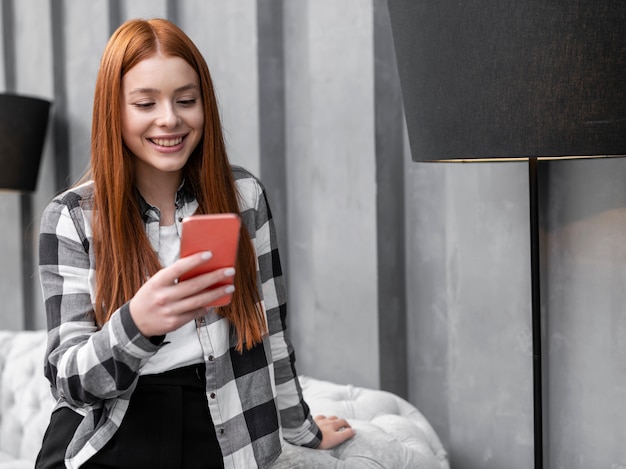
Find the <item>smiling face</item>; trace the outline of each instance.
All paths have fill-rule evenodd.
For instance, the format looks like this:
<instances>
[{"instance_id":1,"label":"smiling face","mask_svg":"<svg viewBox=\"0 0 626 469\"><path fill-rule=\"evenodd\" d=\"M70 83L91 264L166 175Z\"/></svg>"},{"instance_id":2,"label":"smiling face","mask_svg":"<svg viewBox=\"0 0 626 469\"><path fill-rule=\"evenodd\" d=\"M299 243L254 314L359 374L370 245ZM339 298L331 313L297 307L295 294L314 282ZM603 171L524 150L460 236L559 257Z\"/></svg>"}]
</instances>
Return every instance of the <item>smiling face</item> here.
<instances>
[{"instance_id":1,"label":"smiling face","mask_svg":"<svg viewBox=\"0 0 626 469\"><path fill-rule=\"evenodd\" d=\"M122 78L121 97L121 115L122 137L125 144L135 157L135 169L138 177L150 177L156 173L166 173L180 179L183 167L202 138L204 115L198 75L186 61L178 57L166 56L158 53L134 65Z\"/></svg>"}]
</instances>

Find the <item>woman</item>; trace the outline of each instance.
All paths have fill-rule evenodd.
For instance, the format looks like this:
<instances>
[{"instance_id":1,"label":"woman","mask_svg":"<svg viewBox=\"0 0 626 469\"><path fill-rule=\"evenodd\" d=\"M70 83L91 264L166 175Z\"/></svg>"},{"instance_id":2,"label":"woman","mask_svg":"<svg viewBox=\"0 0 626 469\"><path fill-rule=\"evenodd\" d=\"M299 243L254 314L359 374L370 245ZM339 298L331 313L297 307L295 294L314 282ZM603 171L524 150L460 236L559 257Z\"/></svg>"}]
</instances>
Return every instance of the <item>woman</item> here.
<instances>
[{"instance_id":1,"label":"woman","mask_svg":"<svg viewBox=\"0 0 626 469\"><path fill-rule=\"evenodd\" d=\"M141 468L214 467L239 468L270 467L281 453L281 439L312 448L332 448L354 435L347 421L334 417L313 419L302 397L294 366L294 356L285 336L285 297L273 224L262 184L248 172L228 164L218 111L208 67L194 44L179 28L164 19L127 21L113 34L104 52L95 88L90 178L55 198L43 213L40 240L40 273L49 329L45 371L57 402L37 462L37 468ZM236 212L243 220L236 265L180 282L179 276L209 260L209 251L179 259L179 240L182 218L197 213L217 213ZM204 306L228 294L233 300L226 306L211 309ZM224 277L234 277L233 286L217 286Z\"/></svg>"}]
</instances>

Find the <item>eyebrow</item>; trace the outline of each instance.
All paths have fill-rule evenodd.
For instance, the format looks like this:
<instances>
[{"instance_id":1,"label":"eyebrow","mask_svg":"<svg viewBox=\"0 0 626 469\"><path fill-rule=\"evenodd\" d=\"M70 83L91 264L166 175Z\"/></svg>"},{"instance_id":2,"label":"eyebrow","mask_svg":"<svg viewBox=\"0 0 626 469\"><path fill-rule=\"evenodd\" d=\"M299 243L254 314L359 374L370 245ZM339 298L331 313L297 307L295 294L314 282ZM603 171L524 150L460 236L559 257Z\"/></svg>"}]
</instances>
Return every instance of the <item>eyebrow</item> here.
<instances>
[{"instance_id":1,"label":"eyebrow","mask_svg":"<svg viewBox=\"0 0 626 469\"><path fill-rule=\"evenodd\" d=\"M159 94L161 90L154 88L141 87L143 88L136 88L130 91L128 95L141 94ZM174 92L177 93L199 88L199 86L193 83L188 84L175 89Z\"/></svg>"}]
</instances>

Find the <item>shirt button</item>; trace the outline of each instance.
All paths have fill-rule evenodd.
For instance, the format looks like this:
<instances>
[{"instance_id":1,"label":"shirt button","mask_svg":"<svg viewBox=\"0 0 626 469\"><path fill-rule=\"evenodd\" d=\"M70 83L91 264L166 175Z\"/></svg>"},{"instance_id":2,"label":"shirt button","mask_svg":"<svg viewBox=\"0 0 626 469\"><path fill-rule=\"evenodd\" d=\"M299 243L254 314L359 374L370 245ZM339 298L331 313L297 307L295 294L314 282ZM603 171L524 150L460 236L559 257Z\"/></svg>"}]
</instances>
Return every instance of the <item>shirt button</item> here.
<instances>
[{"instance_id":1,"label":"shirt button","mask_svg":"<svg viewBox=\"0 0 626 469\"><path fill-rule=\"evenodd\" d=\"M223 428L219 430L220 435L222 435L226 432L225 431Z\"/></svg>"},{"instance_id":2,"label":"shirt button","mask_svg":"<svg viewBox=\"0 0 626 469\"><path fill-rule=\"evenodd\" d=\"M208 361L212 361L214 360L214 356L213 355L209 355L211 356L208 356Z\"/></svg>"},{"instance_id":3,"label":"shirt button","mask_svg":"<svg viewBox=\"0 0 626 469\"><path fill-rule=\"evenodd\" d=\"M216 393L212 392L210 395L211 399L215 399L216 395Z\"/></svg>"},{"instance_id":4,"label":"shirt button","mask_svg":"<svg viewBox=\"0 0 626 469\"><path fill-rule=\"evenodd\" d=\"M183 220L183 217L179 217L178 220L180 222L184 221Z\"/></svg>"}]
</instances>

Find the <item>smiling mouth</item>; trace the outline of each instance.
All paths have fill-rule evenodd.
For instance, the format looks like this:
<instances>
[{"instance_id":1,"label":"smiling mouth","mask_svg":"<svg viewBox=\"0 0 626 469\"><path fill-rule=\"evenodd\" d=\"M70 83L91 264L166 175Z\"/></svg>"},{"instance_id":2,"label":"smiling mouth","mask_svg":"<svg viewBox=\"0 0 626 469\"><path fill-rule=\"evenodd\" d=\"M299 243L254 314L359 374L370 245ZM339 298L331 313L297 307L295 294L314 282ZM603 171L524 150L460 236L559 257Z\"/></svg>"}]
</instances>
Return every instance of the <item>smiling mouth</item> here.
<instances>
[{"instance_id":1,"label":"smiling mouth","mask_svg":"<svg viewBox=\"0 0 626 469\"><path fill-rule=\"evenodd\" d=\"M173 147L182 143L183 139L183 137L179 137L177 138L167 139L163 138L159 138L149 139L151 142L159 146L166 147Z\"/></svg>"}]
</instances>

